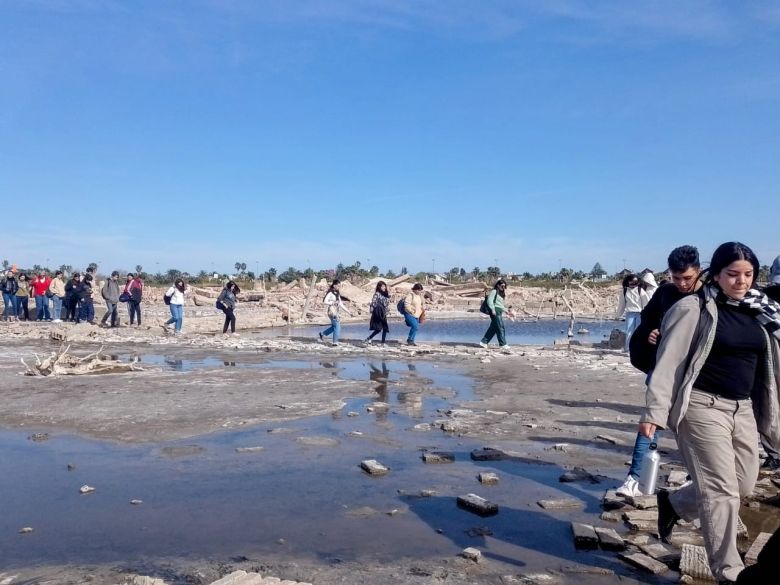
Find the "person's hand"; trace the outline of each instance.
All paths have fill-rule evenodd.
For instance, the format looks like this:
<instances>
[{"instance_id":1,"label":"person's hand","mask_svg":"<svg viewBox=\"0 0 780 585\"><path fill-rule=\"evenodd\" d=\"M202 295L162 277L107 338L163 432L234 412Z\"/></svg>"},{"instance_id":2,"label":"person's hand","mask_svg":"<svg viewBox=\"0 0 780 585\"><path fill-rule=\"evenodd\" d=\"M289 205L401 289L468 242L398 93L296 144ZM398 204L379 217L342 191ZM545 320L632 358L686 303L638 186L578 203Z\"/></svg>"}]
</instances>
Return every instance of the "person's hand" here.
<instances>
[{"instance_id":1,"label":"person's hand","mask_svg":"<svg viewBox=\"0 0 780 585\"><path fill-rule=\"evenodd\" d=\"M654 423L639 423L638 429L638 433L646 437L646 438L651 439L655 434L657 427Z\"/></svg>"},{"instance_id":2,"label":"person's hand","mask_svg":"<svg viewBox=\"0 0 780 585\"><path fill-rule=\"evenodd\" d=\"M660 335L660 331L659 329L655 329L650 332L650 333L648 337L648 342L653 345L657 345L657 342Z\"/></svg>"}]
</instances>

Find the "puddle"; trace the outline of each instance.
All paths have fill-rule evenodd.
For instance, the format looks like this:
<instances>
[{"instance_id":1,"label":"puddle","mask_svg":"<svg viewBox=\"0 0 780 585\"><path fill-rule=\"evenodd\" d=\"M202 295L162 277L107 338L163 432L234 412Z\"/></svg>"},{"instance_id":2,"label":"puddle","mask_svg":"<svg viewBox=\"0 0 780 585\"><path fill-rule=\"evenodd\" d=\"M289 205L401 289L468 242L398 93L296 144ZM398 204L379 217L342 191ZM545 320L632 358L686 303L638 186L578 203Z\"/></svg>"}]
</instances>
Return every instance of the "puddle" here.
<instances>
[{"instance_id":1,"label":"puddle","mask_svg":"<svg viewBox=\"0 0 780 585\"><path fill-rule=\"evenodd\" d=\"M122 445L49 432L49 440L35 443L27 438L32 432L0 432L0 448L4 462L0 485L5 511L0 520L0 548L4 567L54 563L106 563L170 557L196 558L277 553L319 558L327 562L453 556L466 546L479 545L487 556L523 559L523 563L543 569L553 560L576 560L597 565L615 562L611 555L577 552L559 542L569 542L570 510L557 515L537 508L535 500L566 495L583 499L587 507L576 514L596 513L603 487L558 483L561 468L524 461L473 462L468 453L485 445L435 431L421 432L413 426L442 417L436 410L473 397L473 382L457 370L432 364L358 360L245 363L234 367L331 368L342 378L367 381L370 395L350 400L339 412L293 422L152 445ZM500 504L499 515L484 519L456 507L455 497L474 491ZM426 466L420 458L423 449L454 452L455 463ZM391 469L388 475L373 478L358 468L363 459L376 459ZM181 368L225 367L221 359L181 360ZM502 479L497 486L480 486L475 477L482 471L497 471ZM92 494L79 495L79 487L86 484L97 488ZM25 525L34 528L32 535L17 534ZM388 407L368 410L377 401L387 402ZM435 490L433 497L419 497L421 490ZM158 364L175 368L160 355Z\"/></svg>"}]
</instances>

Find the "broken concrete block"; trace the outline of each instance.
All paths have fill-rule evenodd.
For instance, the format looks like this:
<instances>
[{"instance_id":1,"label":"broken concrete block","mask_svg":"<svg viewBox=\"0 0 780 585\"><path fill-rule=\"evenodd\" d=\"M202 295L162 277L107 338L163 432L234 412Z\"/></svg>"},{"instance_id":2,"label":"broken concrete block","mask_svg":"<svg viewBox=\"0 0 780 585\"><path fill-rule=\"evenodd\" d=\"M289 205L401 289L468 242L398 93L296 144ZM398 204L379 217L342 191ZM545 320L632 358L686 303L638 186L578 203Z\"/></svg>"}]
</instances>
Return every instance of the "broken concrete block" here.
<instances>
[{"instance_id":1,"label":"broken concrete block","mask_svg":"<svg viewBox=\"0 0 780 585\"><path fill-rule=\"evenodd\" d=\"M239 570L231 573L212 583L211 585L235 585L237 581L247 575L247 571Z\"/></svg>"},{"instance_id":2,"label":"broken concrete block","mask_svg":"<svg viewBox=\"0 0 780 585\"><path fill-rule=\"evenodd\" d=\"M640 546L641 551L658 561L667 565L667 566L678 563L680 559L680 552L676 549L665 545L659 542L651 542Z\"/></svg>"},{"instance_id":3,"label":"broken concrete block","mask_svg":"<svg viewBox=\"0 0 780 585\"><path fill-rule=\"evenodd\" d=\"M365 471L371 475L384 475L389 473L389 468L383 465L376 460L370 459L372 460L365 460L361 462L360 467Z\"/></svg>"},{"instance_id":4,"label":"broken concrete block","mask_svg":"<svg viewBox=\"0 0 780 585\"><path fill-rule=\"evenodd\" d=\"M620 551L625 550L626 544L622 538L614 529L601 527L594 527L599 540L599 545L603 550L614 551Z\"/></svg>"},{"instance_id":5,"label":"broken concrete block","mask_svg":"<svg viewBox=\"0 0 780 585\"><path fill-rule=\"evenodd\" d=\"M623 519L629 522L638 521L648 521L657 522L658 518L658 512L655 510L628 510L623 512Z\"/></svg>"},{"instance_id":6,"label":"broken concrete block","mask_svg":"<svg viewBox=\"0 0 780 585\"><path fill-rule=\"evenodd\" d=\"M434 497L438 495L438 494L437 490L431 489L420 490L420 497Z\"/></svg>"},{"instance_id":7,"label":"broken concrete block","mask_svg":"<svg viewBox=\"0 0 780 585\"><path fill-rule=\"evenodd\" d=\"M31 527L23 527L17 532L20 534L29 534L33 532L35 530Z\"/></svg>"},{"instance_id":8,"label":"broken concrete block","mask_svg":"<svg viewBox=\"0 0 780 585\"><path fill-rule=\"evenodd\" d=\"M586 481L595 484L601 482L601 478L590 473L582 467L575 467L574 469L567 471L559 477L559 482L566 483L582 481Z\"/></svg>"},{"instance_id":9,"label":"broken concrete block","mask_svg":"<svg viewBox=\"0 0 780 585\"><path fill-rule=\"evenodd\" d=\"M548 450L559 451L563 452L567 452L571 449L571 445L567 443L557 443L545 449Z\"/></svg>"},{"instance_id":10,"label":"broken concrete block","mask_svg":"<svg viewBox=\"0 0 780 585\"><path fill-rule=\"evenodd\" d=\"M641 520L635 520L631 521L627 521L629 528L633 531L639 531L653 533L651 534L656 534L658 529L657 526L657 522Z\"/></svg>"},{"instance_id":11,"label":"broken concrete block","mask_svg":"<svg viewBox=\"0 0 780 585\"><path fill-rule=\"evenodd\" d=\"M638 568L656 575L666 573L669 569L666 565L642 553L620 553L619 558Z\"/></svg>"},{"instance_id":12,"label":"broken concrete block","mask_svg":"<svg viewBox=\"0 0 780 585\"><path fill-rule=\"evenodd\" d=\"M750 547L745 556L745 564L748 566L756 564L758 556L772 535L771 533L761 532L757 537Z\"/></svg>"},{"instance_id":13,"label":"broken concrete block","mask_svg":"<svg viewBox=\"0 0 780 585\"><path fill-rule=\"evenodd\" d=\"M618 512L609 511L605 511L600 515L600 519L604 521L613 522L618 522L622 520L622 514Z\"/></svg>"},{"instance_id":14,"label":"broken concrete block","mask_svg":"<svg viewBox=\"0 0 780 585\"><path fill-rule=\"evenodd\" d=\"M475 562L480 562L482 555L481 551L473 547L467 547L461 551L460 555L465 558L471 560Z\"/></svg>"},{"instance_id":15,"label":"broken concrete block","mask_svg":"<svg viewBox=\"0 0 780 585\"><path fill-rule=\"evenodd\" d=\"M625 536L624 541L630 544L635 546L640 547L644 545L649 544L654 541L649 534L641 534L633 533Z\"/></svg>"},{"instance_id":16,"label":"broken concrete block","mask_svg":"<svg viewBox=\"0 0 780 585\"><path fill-rule=\"evenodd\" d=\"M422 454L422 458L423 462L427 464L440 464L453 463L455 460L455 456L453 453L443 452L427 452Z\"/></svg>"},{"instance_id":17,"label":"broken concrete block","mask_svg":"<svg viewBox=\"0 0 780 585\"><path fill-rule=\"evenodd\" d=\"M498 513L498 505L487 500L475 494L471 493L464 496L458 496L457 501L458 506L482 516L490 516Z\"/></svg>"},{"instance_id":18,"label":"broken concrete block","mask_svg":"<svg viewBox=\"0 0 780 585\"><path fill-rule=\"evenodd\" d=\"M629 498L631 504L635 507L640 510L657 508L657 499L655 495L643 495L641 496L636 496Z\"/></svg>"},{"instance_id":19,"label":"broken concrete block","mask_svg":"<svg viewBox=\"0 0 780 585\"><path fill-rule=\"evenodd\" d=\"M475 461L496 461L508 459L510 458L507 454L500 450L488 447L483 447L485 448L473 450L470 455L471 459Z\"/></svg>"},{"instance_id":20,"label":"broken concrete block","mask_svg":"<svg viewBox=\"0 0 780 585\"><path fill-rule=\"evenodd\" d=\"M574 538L574 542L575 548L582 550L590 550L598 548L599 538L593 526L587 524L572 522L571 527Z\"/></svg>"},{"instance_id":21,"label":"broken concrete block","mask_svg":"<svg viewBox=\"0 0 780 585\"><path fill-rule=\"evenodd\" d=\"M706 553L704 547L683 544L680 563L680 571L681 575L686 575L694 579L715 581L710 569Z\"/></svg>"},{"instance_id":22,"label":"broken concrete block","mask_svg":"<svg viewBox=\"0 0 780 585\"><path fill-rule=\"evenodd\" d=\"M669 539L670 543L674 546L681 549L684 545L703 546L704 542L702 534L698 531L675 529Z\"/></svg>"},{"instance_id":23,"label":"broken concrete block","mask_svg":"<svg viewBox=\"0 0 780 585\"><path fill-rule=\"evenodd\" d=\"M686 471L675 470L670 472L667 479L667 484L671 486L679 486L686 482L688 475Z\"/></svg>"},{"instance_id":24,"label":"broken concrete block","mask_svg":"<svg viewBox=\"0 0 780 585\"><path fill-rule=\"evenodd\" d=\"M463 431L465 427L463 423L453 420L444 420L440 425L440 429L445 432L454 433L458 433Z\"/></svg>"},{"instance_id":25,"label":"broken concrete block","mask_svg":"<svg viewBox=\"0 0 780 585\"><path fill-rule=\"evenodd\" d=\"M491 472L483 472L478 475L479 482L485 485L495 485L499 483L499 478L498 474Z\"/></svg>"},{"instance_id":26,"label":"broken concrete block","mask_svg":"<svg viewBox=\"0 0 780 585\"><path fill-rule=\"evenodd\" d=\"M613 510L623 508L627 506L626 498L622 496L617 495L616 490L607 490L602 500L602 508L605 510Z\"/></svg>"},{"instance_id":27,"label":"broken concrete block","mask_svg":"<svg viewBox=\"0 0 780 585\"><path fill-rule=\"evenodd\" d=\"M575 508L583 506L584 502L580 500L572 498L563 498L559 499L553 499L541 500L536 503L544 509L560 509Z\"/></svg>"}]
</instances>

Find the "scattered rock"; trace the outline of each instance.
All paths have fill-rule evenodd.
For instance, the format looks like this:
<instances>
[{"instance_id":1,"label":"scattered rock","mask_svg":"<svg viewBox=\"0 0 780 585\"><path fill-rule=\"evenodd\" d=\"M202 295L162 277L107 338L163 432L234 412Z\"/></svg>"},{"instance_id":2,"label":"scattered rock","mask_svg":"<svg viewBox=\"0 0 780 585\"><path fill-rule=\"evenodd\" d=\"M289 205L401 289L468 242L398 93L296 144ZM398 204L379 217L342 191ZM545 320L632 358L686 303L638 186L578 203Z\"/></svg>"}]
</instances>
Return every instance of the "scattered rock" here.
<instances>
[{"instance_id":1,"label":"scattered rock","mask_svg":"<svg viewBox=\"0 0 780 585\"><path fill-rule=\"evenodd\" d=\"M359 416L359 413L354 411L351 411L347 413L348 418L349 417L355 417Z\"/></svg>"},{"instance_id":2,"label":"scattered rock","mask_svg":"<svg viewBox=\"0 0 780 585\"><path fill-rule=\"evenodd\" d=\"M642 553L621 553L618 557L630 564L645 571L658 575L666 573L669 569L666 565Z\"/></svg>"},{"instance_id":3,"label":"scattered rock","mask_svg":"<svg viewBox=\"0 0 780 585\"><path fill-rule=\"evenodd\" d=\"M356 431L351 431L347 433L348 436L353 437L361 437L365 434L363 432L354 430Z\"/></svg>"},{"instance_id":4,"label":"scattered rock","mask_svg":"<svg viewBox=\"0 0 780 585\"><path fill-rule=\"evenodd\" d=\"M604 521L613 522L618 522L622 520L622 515L618 512L609 511L605 511L600 515L600 519Z\"/></svg>"},{"instance_id":5,"label":"scattered rock","mask_svg":"<svg viewBox=\"0 0 780 585\"><path fill-rule=\"evenodd\" d=\"M361 462L360 467L365 471L371 475L384 475L389 473L389 468L383 465L376 460L370 459L372 460L365 460Z\"/></svg>"},{"instance_id":6,"label":"scattered rock","mask_svg":"<svg viewBox=\"0 0 780 585\"><path fill-rule=\"evenodd\" d=\"M498 514L498 505L489 501L482 497L472 493L462 496L457 496L457 502L458 506L481 516L490 516Z\"/></svg>"},{"instance_id":7,"label":"scattered rock","mask_svg":"<svg viewBox=\"0 0 780 585\"><path fill-rule=\"evenodd\" d=\"M37 442L47 441L49 438L49 434L47 433L35 433L27 437L29 438L27 439Z\"/></svg>"},{"instance_id":8,"label":"scattered rock","mask_svg":"<svg viewBox=\"0 0 780 585\"><path fill-rule=\"evenodd\" d=\"M130 581L131 585L166 585L165 581L161 579L148 576L134 576L131 582Z\"/></svg>"},{"instance_id":9,"label":"scattered rock","mask_svg":"<svg viewBox=\"0 0 780 585\"><path fill-rule=\"evenodd\" d=\"M340 443L337 439L326 437L299 437L295 439L297 443L307 446L320 447L334 447L339 445Z\"/></svg>"},{"instance_id":10,"label":"scattered rock","mask_svg":"<svg viewBox=\"0 0 780 585\"><path fill-rule=\"evenodd\" d=\"M422 454L422 459L424 463L429 464L440 464L453 463L455 460L455 456L453 453L445 452L427 452Z\"/></svg>"},{"instance_id":11,"label":"scattered rock","mask_svg":"<svg viewBox=\"0 0 780 585\"><path fill-rule=\"evenodd\" d=\"M622 496L617 495L616 490L607 490L602 500L602 506L604 510L613 510L625 508L627 504L626 499Z\"/></svg>"},{"instance_id":12,"label":"scattered rock","mask_svg":"<svg viewBox=\"0 0 780 585\"><path fill-rule=\"evenodd\" d=\"M583 506L584 504L581 500L572 498L564 498L560 499L551 499L541 500L536 503L544 509L560 509L577 508Z\"/></svg>"},{"instance_id":13,"label":"scattered rock","mask_svg":"<svg viewBox=\"0 0 780 585\"><path fill-rule=\"evenodd\" d=\"M425 490L421 490L419 494L422 497L434 497L438 495L438 491L431 489L427 489Z\"/></svg>"},{"instance_id":14,"label":"scattered rock","mask_svg":"<svg viewBox=\"0 0 780 585\"><path fill-rule=\"evenodd\" d=\"M135 505L139 505L143 504L143 501L139 499L131 499L130 502L130 504Z\"/></svg>"},{"instance_id":15,"label":"scattered rock","mask_svg":"<svg viewBox=\"0 0 780 585\"><path fill-rule=\"evenodd\" d=\"M264 451L266 447L260 446L255 446L251 447L239 447L235 448L235 453L256 453Z\"/></svg>"},{"instance_id":16,"label":"scattered rock","mask_svg":"<svg viewBox=\"0 0 780 585\"><path fill-rule=\"evenodd\" d=\"M574 544L576 549L583 550L590 550L598 548L599 539L592 525L575 522L571 522L571 527L574 538Z\"/></svg>"},{"instance_id":17,"label":"scattered rock","mask_svg":"<svg viewBox=\"0 0 780 585\"><path fill-rule=\"evenodd\" d=\"M574 469L567 471L559 477L559 482L566 483L585 481L595 484L601 483L602 480L607 478L603 476L597 476L590 473L581 467L575 467Z\"/></svg>"},{"instance_id":18,"label":"scattered rock","mask_svg":"<svg viewBox=\"0 0 780 585\"><path fill-rule=\"evenodd\" d=\"M499 477L497 473L491 472L481 472L478 476L479 481L484 485L495 485L499 483Z\"/></svg>"},{"instance_id":19,"label":"scattered rock","mask_svg":"<svg viewBox=\"0 0 780 585\"><path fill-rule=\"evenodd\" d=\"M522 585L552 585L559 582L561 580L558 576L547 573L529 573L525 574L518 575L519 583Z\"/></svg>"},{"instance_id":20,"label":"scattered rock","mask_svg":"<svg viewBox=\"0 0 780 585\"><path fill-rule=\"evenodd\" d=\"M628 510L623 513L623 519L629 522L642 521L649 521L657 523L658 517L658 512L655 510Z\"/></svg>"},{"instance_id":21,"label":"scattered rock","mask_svg":"<svg viewBox=\"0 0 780 585\"><path fill-rule=\"evenodd\" d=\"M675 470L670 472L667 478L667 484L671 486L679 486L687 481L688 475L686 471Z\"/></svg>"},{"instance_id":22,"label":"scattered rock","mask_svg":"<svg viewBox=\"0 0 780 585\"><path fill-rule=\"evenodd\" d=\"M67 469L68 471L72 471L76 469L76 465L72 463L68 463L67 465Z\"/></svg>"},{"instance_id":23,"label":"scattered rock","mask_svg":"<svg viewBox=\"0 0 780 585\"><path fill-rule=\"evenodd\" d=\"M482 555L481 551L473 547L467 547L461 551L460 555L465 558L475 562L480 562Z\"/></svg>"},{"instance_id":24,"label":"scattered rock","mask_svg":"<svg viewBox=\"0 0 780 585\"><path fill-rule=\"evenodd\" d=\"M483 447L485 448L473 450L470 455L471 459L475 461L497 461L510 459L509 455L502 451L491 447Z\"/></svg>"},{"instance_id":25,"label":"scattered rock","mask_svg":"<svg viewBox=\"0 0 780 585\"><path fill-rule=\"evenodd\" d=\"M657 500L655 495L643 495L629 498L632 505L638 509L642 510L649 509L657 508Z\"/></svg>"},{"instance_id":26,"label":"scattered rock","mask_svg":"<svg viewBox=\"0 0 780 585\"><path fill-rule=\"evenodd\" d=\"M21 534L29 534L33 532L35 530L31 527L23 527L18 531L20 535Z\"/></svg>"},{"instance_id":27,"label":"scattered rock","mask_svg":"<svg viewBox=\"0 0 780 585\"><path fill-rule=\"evenodd\" d=\"M618 444L618 440L615 438L609 435L604 434L600 434L596 436L596 440L601 440L614 445Z\"/></svg>"},{"instance_id":28,"label":"scattered rock","mask_svg":"<svg viewBox=\"0 0 780 585\"><path fill-rule=\"evenodd\" d=\"M571 445L567 443L557 443L545 449L549 451L551 450L554 451L569 452Z\"/></svg>"},{"instance_id":29,"label":"scattered rock","mask_svg":"<svg viewBox=\"0 0 780 585\"><path fill-rule=\"evenodd\" d=\"M614 529L601 527L595 527L595 531L598 537L599 545L603 550L614 551L622 551L626 549L626 545L623 539Z\"/></svg>"},{"instance_id":30,"label":"scattered rock","mask_svg":"<svg viewBox=\"0 0 780 585\"><path fill-rule=\"evenodd\" d=\"M79 492L82 494L88 494L94 492L96 488L85 484L79 488Z\"/></svg>"},{"instance_id":31,"label":"scattered rock","mask_svg":"<svg viewBox=\"0 0 780 585\"><path fill-rule=\"evenodd\" d=\"M440 423L440 429L445 432L454 433L458 433L464 431L465 427L462 423L454 420L446 420Z\"/></svg>"}]
</instances>

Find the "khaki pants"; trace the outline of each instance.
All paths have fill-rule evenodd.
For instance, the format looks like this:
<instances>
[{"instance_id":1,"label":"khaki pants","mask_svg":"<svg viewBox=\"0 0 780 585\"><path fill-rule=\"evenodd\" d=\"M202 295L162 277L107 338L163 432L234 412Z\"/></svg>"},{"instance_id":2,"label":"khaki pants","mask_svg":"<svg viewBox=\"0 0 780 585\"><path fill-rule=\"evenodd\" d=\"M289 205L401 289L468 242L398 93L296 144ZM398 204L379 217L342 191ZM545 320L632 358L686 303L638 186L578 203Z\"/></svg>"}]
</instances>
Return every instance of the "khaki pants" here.
<instances>
[{"instance_id":1,"label":"khaki pants","mask_svg":"<svg viewBox=\"0 0 780 585\"><path fill-rule=\"evenodd\" d=\"M688 522L699 517L711 571L718 580L726 579L735 581L744 567L737 548L737 530L740 499L752 493L758 474L758 435L751 400L734 401L693 389L688 409L678 428L677 439L681 455L692 478L691 484L671 494L670 500L676 512Z\"/></svg>"}]
</instances>

